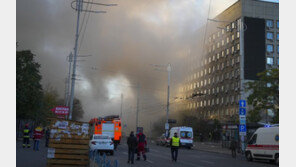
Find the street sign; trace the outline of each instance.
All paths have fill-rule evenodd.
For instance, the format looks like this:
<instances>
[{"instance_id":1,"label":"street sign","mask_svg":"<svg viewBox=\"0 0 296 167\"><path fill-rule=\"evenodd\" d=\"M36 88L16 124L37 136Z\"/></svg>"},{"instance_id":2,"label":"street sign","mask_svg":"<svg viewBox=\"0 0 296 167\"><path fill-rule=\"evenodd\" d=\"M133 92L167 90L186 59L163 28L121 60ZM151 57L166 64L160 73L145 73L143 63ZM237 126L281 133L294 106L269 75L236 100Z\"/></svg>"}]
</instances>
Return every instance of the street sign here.
<instances>
[{"instance_id":1,"label":"street sign","mask_svg":"<svg viewBox=\"0 0 296 167\"><path fill-rule=\"evenodd\" d=\"M68 115L69 113L69 107L65 106L58 106L50 110L53 112L57 115Z\"/></svg>"},{"instance_id":2,"label":"street sign","mask_svg":"<svg viewBox=\"0 0 296 167\"><path fill-rule=\"evenodd\" d=\"M246 125L239 125L239 134L242 135L246 135Z\"/></svg>"},{"instance_id":3,"label":"street sign","mask_svg":"<svg viewBox=\"0 0 296 167\"><path fill-rule=\"evenodd\" d=\"M165 123L165 130L169 130L169 123Z\"/></svg>"},{"instance_id":4,"label":"street sign","mask_svg":"<svg viewBox=\"0 0 296 167\"><path fill-rule=\"evenodd\" d=\"M239 115L246 115L246 109L244 108L239 108Z\"/></svg>"},{"instance_id":5,"label":"street sign","mask_svg":"<svg viewBox=\"0 0 296 167\"><path fill-rule=\"evenodd\" d=\"M246 100L240 100L239 103L239 107L246 107Z\"/></svg>"},{"instance_id":6,"label":"street sign","mask_svg":"<svg viewBox=\"0 0 296 167\"><path fill-rule=\"evenodd\" d=\"M246 116L245 115L241 115L240 114L239 119L241 125L245 125L246 123Z\"/></svg>"}]
</instances>

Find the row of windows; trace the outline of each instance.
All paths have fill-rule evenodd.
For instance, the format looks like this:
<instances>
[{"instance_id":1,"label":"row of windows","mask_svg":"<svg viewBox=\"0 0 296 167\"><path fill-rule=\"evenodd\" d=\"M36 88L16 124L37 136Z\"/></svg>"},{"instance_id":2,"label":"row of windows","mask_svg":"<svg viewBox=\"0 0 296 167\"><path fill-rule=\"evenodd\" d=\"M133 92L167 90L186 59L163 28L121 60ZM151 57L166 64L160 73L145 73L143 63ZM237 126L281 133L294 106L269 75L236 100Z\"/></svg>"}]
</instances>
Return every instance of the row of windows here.
<instances>
[{"instance_id":1,"label":"row of windows","mask_svg":"<svg viewBox=\"0 0 296 167\"><path fill-rule=\"evenodd\" d=\"M211 116L215 115L218 116L231 115L238 114L238 109L234 107L232 107L230 108L223 109L208 111L197 111L200 113L197 113L205 116ZM190 109L190 108L187 104L187 107L185 108L189 109ZM193 107L191 108L192 110L193 108Z\"/></svg>"},{"instance_id":2,"label":"row of windows","mask_svg":"<svg viewBox=\"0 0 296 167\"><path fill-rule=\"evenodd\" d=\"M274 26L274 20L268 20L270 19L266 20L266 27L271 28L275 27ZM277 19L276 24L276 28L279 29L279 22Z\"/></svg>"},{"instance_id":3,"label":"row of windows","mask_svg":"<svg viewBox=\"0 0 296 167\"><path fill-rule=\"evenodd\" d=\"M227 104L237 102L239 101L239 95L234 95L230 96L226 96L225 98L223 97L219 98L215 98L201 101L189 103L187 105L188 109L191 109L195 108L211 106L223 104Z\"/></svg>"},{"instance_id":4,"label":"row of windows","mask_svg":"<svg viewBox=\"0 0 296 167\"><path fill-rule=\"evenodd\" d=\"M202 91L201 92L207 95L209 95L222 92L226 92L230 90L238 90L238 89L240 86L240 82L238 81L233 81L232 83L205 89ZM220 76L213 77L212 79L210 78L207 80L206 78L205 80L194 83L189 84L186 86L181 88L181 92L186 91L193 90L198 88L202 88L208 84L208 85L220 82L224 81L223 80L223 74L222 76L218 77ZM229 77L231 78L234 74L235 76L234 72L230 73L226 73L225 77ZM239 75L240 74L236 74L237 78Z\"/></svg>"},{"instance_id":5,"label":"row of windows","mask_svg":"<svg viewBox=\"0 0 296 167\"><path fill-rule=\"evenodd\" d=\"M230 59L225 62L219 63L216 64L211 67L207 68L204 69L200 71L193 74L187 78L187 81L192 81L190 80L198 79L207 75L208 74L214 73L216 71L222 70L226 67L231 66L229 65L233 66L236 64L234 63L239 63L240 61L240 57L236 57L231 59Z\"/></svg>"},{"instance_id":6,"label":"row of windows","mask_svg":"<svg viewBox=\"0 0 296 167\"><path fill-rule=\"evenodd\" d=\"M217 49L225 45L225 44L229 44L230 40L230 37L226 37L226 39L222 39L222 40L214 44L210 47L209 48L208 53L210 53L216 49L217 47ZM231 41L233 41L238 38L240 37L240 33L238 32L236 32L236 35L234 34L231 35Z\"/></svg>"},{"instance_id":7,"label":"row of windows","mask_svg":"<svg viewBox=\"0 0 296 167\"><path fill-rule=\"evenodd\" d=\"M239 19L235 21L226 26L226 29L221 29L221 31L217 31L219 32L213 34L208 38L208 42L212 42L212 40L214 40L225 34L225 32L230 32L234 29L235 29L239 30L241 23L241 19ZM239 37L239 33L238 32L237 37Z\"/></svg>"}]
</instances>

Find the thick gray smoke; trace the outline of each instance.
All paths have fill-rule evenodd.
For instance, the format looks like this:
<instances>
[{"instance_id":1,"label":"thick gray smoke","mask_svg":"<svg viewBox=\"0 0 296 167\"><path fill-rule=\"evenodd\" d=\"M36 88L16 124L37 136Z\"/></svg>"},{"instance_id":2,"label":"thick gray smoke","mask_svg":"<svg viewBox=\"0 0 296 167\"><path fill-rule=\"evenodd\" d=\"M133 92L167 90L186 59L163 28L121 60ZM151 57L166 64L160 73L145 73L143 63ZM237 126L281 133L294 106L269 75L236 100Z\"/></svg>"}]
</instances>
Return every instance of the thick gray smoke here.
<instances>
[{"instance_id":1,"label":"thick gray smoke","mask_svg":"<svg viewBox=\"0 0 296 167\"><path fill-rule=\"evenodd\" d=\"M75 94L82 102L85 113L83 120L87 121L91 118L111 114L120 114L120 94L123 93L123 120L129 129L134 128L135 120L137 89L136 85L139 84L140 115L139 113L140 125L147 125L161 115L165 114L167 74L165 71L157 71L149 64L166 64L171 63L173 67L171 85L172 99L185 75L186 67L186 57L190 54L199 54L194 51L195 46L202 44L197 41L204 37L196 32L205 24L208 14L209 0L111 0L94 0L95 2L114 3L119 5L114 7L98 7L84 4L84 8L95 10L106 10L107 14L81 14L81 23L84 20L80 37L80 55L92 55L91 57L81 58L77 67L78 79ZM49 83L59 91L61 97L64 97L65 82L68 66L66 58L73 49L76 20L76 13L70 6L71 0L17 0L17 40L20 45L18 49L31 49L37 56L42 68L43 84ZM212 0L210 17L214 16L237 0Z\"/></svg>"}]
</instances>

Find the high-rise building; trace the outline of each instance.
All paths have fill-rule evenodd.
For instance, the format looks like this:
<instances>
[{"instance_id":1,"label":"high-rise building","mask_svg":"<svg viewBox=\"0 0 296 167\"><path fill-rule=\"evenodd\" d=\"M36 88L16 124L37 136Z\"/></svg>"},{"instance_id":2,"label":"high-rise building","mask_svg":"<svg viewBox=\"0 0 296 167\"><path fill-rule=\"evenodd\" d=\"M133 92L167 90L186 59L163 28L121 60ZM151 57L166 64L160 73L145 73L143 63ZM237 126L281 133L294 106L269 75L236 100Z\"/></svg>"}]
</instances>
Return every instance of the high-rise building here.
<instances>
[{"instance_id":1,"label":"high-rise building","mask_svg":"<svg viewBox=\"0 0 296 167\"><path fill-rule=\"evenodd\" d=\"M209 20L205 28L205 37L203 41L200 45L203 45L203 51L196 55L192 54L188 58L190 63L189 68L188 75L184 84L180 89L180 93L184 99L181 106L181 110L191 110L195 115L207 118L223 120L228 120L232 117L238 115L238 110L239 106L238 101L241 99L246 99L248 95L244 89L244 84L249 81L258 79L257 74L269 68L278 68L279 64L279 3L254 0L239 0L214 18ZM192 94L199 94L193 98Z\"/></svg>"}]
</instances>

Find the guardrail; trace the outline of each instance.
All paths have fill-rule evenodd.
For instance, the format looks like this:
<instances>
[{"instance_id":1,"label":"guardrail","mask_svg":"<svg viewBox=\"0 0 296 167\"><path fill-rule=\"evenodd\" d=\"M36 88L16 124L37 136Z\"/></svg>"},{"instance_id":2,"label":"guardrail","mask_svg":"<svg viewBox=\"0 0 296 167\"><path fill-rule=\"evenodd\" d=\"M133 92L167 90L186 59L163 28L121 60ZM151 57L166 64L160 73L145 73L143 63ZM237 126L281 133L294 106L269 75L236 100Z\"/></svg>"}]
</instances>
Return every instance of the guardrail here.
<instances>
[{"instance_id":1,"label":"guardrail","mask_svg":"<svg viewBox=\"0 0 296 167\"><path fill-rule=\"evenodd\" d=\"M116 160L113 161L113 163L109 160L106 158L106 154L104 153L103 153L102 157L98 151L90 151L89 153L89 157L91 162L90 167L118 167L118 161Z\"/></svg>"}]
</instances>

